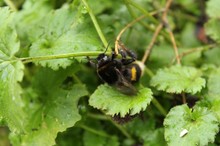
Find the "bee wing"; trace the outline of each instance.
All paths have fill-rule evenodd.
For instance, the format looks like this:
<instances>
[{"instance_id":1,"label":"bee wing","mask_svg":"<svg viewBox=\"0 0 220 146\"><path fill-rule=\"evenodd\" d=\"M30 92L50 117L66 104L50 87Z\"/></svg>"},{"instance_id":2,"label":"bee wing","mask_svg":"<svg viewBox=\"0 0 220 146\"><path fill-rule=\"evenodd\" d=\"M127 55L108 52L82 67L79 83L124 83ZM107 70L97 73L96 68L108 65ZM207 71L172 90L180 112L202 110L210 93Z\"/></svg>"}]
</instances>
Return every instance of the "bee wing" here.
<instances>
[{"instance_id":1,"label":"bee wing","mask_svg":"<svg viewBox=\"0 0 220 146\"><path fill-rule=\"evenodd\" d=\"M118 76L118 80L115 84L117 89L121 92L128 95L136 95L137 93L137 89L127 80L119 70L115 68L116 72Z\"/></svg>"}]
</instances>

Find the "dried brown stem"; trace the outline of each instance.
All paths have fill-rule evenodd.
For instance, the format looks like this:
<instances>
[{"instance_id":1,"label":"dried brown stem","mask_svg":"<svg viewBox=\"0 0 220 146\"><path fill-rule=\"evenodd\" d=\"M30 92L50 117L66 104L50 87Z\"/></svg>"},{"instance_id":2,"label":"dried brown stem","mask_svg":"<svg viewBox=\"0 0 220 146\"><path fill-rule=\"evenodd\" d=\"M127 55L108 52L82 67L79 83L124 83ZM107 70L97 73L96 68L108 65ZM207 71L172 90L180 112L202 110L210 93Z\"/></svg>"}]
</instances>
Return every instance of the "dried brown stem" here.
<instances>
[{"instance_id":1,"label":"dried brown stem","mask_svg":"<svg viewBox=\"0 0 220 146\"><path fill-rule=\"evenodd\" d=\"M142 63L145 63L147 60L151 52L153 47L158 35L159 35L159 33L163 27L164 26L164 22L163 21L166 20L167 13L172 2L172 0L167 0L166 4L165 9L162 15L162 21L157 27L151 40L150 44L148 46L142 59Z\"/></svg>"},{"instance_id":2,"label":"dried brown stem","mask_svg":"<svg viewBox=\"0 0 220 146\"><path fill-rule=\"evenodd\" d=\"M150 43L147 48L141 62L144 63L145 63L149 56L153 47L159 33L163 27L163 25L161 22L157 27L154 33Z\"/></svg>"},{"instance_id":3,"label":"dried brown stem","mask_svg":"<svg viewBox=\"0 0 220 146\"><path fill-rule=\"evenodd\" d=\"M180 60L179 53L176 43L172 30L169 28L168 30L172 44L173 44L173 48L175 53L175 57L177 61L178 64L181 64Z\"/></svg>"},{"instance_id":4,"label":"dried brown stem","mask_svg":"<svg viewBox=\"0 0 220 146\"><path fill-rule=\"evenodd\" d=\"M145 15L143 15L139 17L130 23L125 26L120 32L117 37L115 43L115 53L117 56L118 52L118 47L120 46L119 43L121 36L125 31L126 30L130 27L134 25L133 24L139 21L145 17L147 16Z\"/></svg>"},{"instance_id":5,"label":"dried brown stem","mask_svg":"<svg viewBox=\"0 0 220 146\"><path fill-rule=\"evenodd\" d=\"M182 101L184 105L186 102L186 98L185 93L180 94L182 95Z\"/></svg>"},{"instance_id":6,"label":"dried brown stem","mask_svg":"<svg viewBox=\"0 0 220 146\"><path fill-rule=\"evenodd\" d=\"M137 22L141 20L146 17L147 17L147 15L143 15L139 17L128 24L122 29L116 38L115 43L115 54L118 54L118 47L120 46L119 41L120 43L120 39L122 35L127 29L131 27ZM160 10L160 11L151 12L150 15L154 15L158 13L158 12L162 12L164 10Z\"/></svg>"},{"instance_id":7,"label":"dried brown stem","mask_svg":"<svg viewBox=\"0 0 220 146\"><path fill-rule=\"evenodd\" d=\"M167 19L167 13L163 13L162 20L164 24L164 25L167 29L172 43L173 45L173 47L175 54L176 59L178 64L181 64L180 61L178 50L174 36L174 35L170 27L169 23ZM168 1L170 0L168 0L166 6L166 8L169 8L170 3L171 5L172 0Z\"/></svg>"}]
</instances>

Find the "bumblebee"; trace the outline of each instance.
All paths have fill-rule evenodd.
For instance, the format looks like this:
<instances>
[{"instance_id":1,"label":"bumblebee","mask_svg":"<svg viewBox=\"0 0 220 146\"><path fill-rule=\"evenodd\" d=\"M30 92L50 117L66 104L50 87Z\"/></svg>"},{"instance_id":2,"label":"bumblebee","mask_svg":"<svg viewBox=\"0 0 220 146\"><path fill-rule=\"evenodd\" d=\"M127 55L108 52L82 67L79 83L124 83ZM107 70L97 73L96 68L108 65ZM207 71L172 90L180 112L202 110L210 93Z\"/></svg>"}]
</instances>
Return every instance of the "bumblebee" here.
<instances>
[{"instance_id":1,"label":"bumblebee","mask_svg":"<svg viewBox=\"0 0 220 146\"><path fill-rule=\"evenodd\" d=\"M104 53L100 54L97 58L97 63L96 65L97 69L97 73L99 77L102 81L114 86L120 91L125 94L130 95L135 95L137 92L136 88L132 85L137 82L138 82L142 74L143 68L144 70L144 65L140 62L136 61L136 54L132 52L133 51L126 49L124 49L119 52L121 56L121 58L117 58L117 56L114 51L113 51L111 55L107 55Z\"/></svg>"}]
</instances>

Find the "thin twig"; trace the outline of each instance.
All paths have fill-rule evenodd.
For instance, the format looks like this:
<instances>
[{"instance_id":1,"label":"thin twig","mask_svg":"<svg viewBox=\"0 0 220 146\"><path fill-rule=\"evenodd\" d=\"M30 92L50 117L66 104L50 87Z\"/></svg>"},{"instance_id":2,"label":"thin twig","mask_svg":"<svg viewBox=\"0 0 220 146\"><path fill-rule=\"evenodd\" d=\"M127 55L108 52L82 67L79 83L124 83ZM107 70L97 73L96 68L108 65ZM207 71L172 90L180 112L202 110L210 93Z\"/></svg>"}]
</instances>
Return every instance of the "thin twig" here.
<instances>
[{"instance_id":1,"label":"thin twig","mask_svg":"<svg viewBox=\"0 0 220 146\"><path fill-rule=\"evenodd\" d=\"M173 45L173 47L175 54L176 59L178 64L181 64L180 61L178 50L174 36L169 24L168 20L167 19L167 11L164 13L163 12L162 20L164 24L164 25L167 29L172 43ZM166 10L168 10L168 9L170 6L172 2L172 0L168 0L166 6Z\"/></svg>"},{"instance_id":2,"label":"thin twig","mask_svg":"<svg viewBox=\"0 0 220 146\"><path fill-rule=\"evenodd\" d=\"M164 22L162 21L157 27L155 31L151 41L146 50L144 55L142 59L142 63L145 63L149 56L151 52L153 47L158 35L159 35L159 33L163 27L164 26ZM164 20L166 18L168 10L172 2L172 0L167 0L166 4L165 9L162 15L162 20Z\"/></svg>"},{"instance_id":3,"label":"thin twig","mask_svg":"<svg viewBox=\"0 0 220 146\"><path fill-rule=\"evenodd\" d=\"M156 18L152 16L150 12L149 12L145 9L136 3L132 0L124 0L125 4L127 5L127 4L131 5L137 9L141 12L148 17L148 19L157 24L159 23Z\"/></svg>"},{"instance_id":4,"label":"thin twig","mask_svg":"<svg viewBox=\"0 0 220 146\"><path fill-rule=\"evenodd\" d=\"M118 48L120 45L119 46L120 39L122 35L127 29L131 27L137 22L148 16L149 15L143 15L139 17L134 20L126 25L119 33L117 37L116 36L115 47L115 54L118 54ZM158 13L158 12L162 12L160 11L153 11L155 12L151 12L150 15L152 16Z\"/></svg>"},{"instance_id":5,"label":"thin twig","mask_svg":"<svg viewBox=\"0 0 220 146\"><path fill-rule=\"evenodd\" d=\"M186 102L186 98L185 93L180 94L182 95L182 101L184 105Z\"/></svg>"},{"instance_id":6,"label":"thin twig","mask_svg":"<svg viewBox=\"0 0 220 146\"><path fill-rule=\"evenodd\" d=\"M179 53L176 43L173 32L172 31L169 26L168 28L168 32L170 36L172 44L173 44L173 48L175 53L175 57L177 61L177 64L181 64L180 60ZM168 26L168 23L167 24Z\"/></svg>"},{"instance_id":7,"label":"thin twig","mask_svg":"<svg viewBox=\"0 0 220 146\"><path fill-rule=\"evenodd\" d=\"M126 30L130 27L134 25L133 24L139 21L145 17L147 16L145 15L143 15L139 17L130 23L125 26L120 32L117 37L115 43L115 53L117 56L118 52L119 43L121 36L125 31Z\"/></svg>"},{"instance_id":8,"label":"thin twig","mask_svg":"<svg viewBox=\"0 0 220 146\"><path fill-rule=\"evenodd\" d=\"M163 25L161 22L157 27L154 33L150 43L147 48L141 62L144 64L148 58L148 57L150 54L156 40L159 33L163 27Z\"/></svg>"},{"instance_id":9,"label":"thin twig","mask_svg":"<svg viewBox=\"0 0 220 146\"><path fill-rule=\"evenodd\" d=\"M181 59L185 56L195 52L200 52L208 50L216 46L218 44L210 44L210 45L198 47L190 49L187 50L180 54L179 57ZM175 62L176 58L177 57L173 58L172 63L173 64Z\"/></svg>"}]
</instances>

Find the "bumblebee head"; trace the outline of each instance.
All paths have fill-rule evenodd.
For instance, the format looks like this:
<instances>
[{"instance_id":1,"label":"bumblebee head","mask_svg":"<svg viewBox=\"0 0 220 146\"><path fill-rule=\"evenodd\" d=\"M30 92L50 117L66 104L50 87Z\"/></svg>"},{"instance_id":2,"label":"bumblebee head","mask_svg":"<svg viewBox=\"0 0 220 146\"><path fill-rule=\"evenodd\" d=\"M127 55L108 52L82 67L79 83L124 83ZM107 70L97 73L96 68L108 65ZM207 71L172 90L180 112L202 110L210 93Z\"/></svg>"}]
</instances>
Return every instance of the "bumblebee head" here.
<instances>
[{"instance_id":1,"label":"bumblebee head","mask_svg":"<svg viewBox=\"0 0 220 146\"><path fill-rule=\"evenodd\" d=\"M97 60L98 62L103 61L107 61L109 57L110 56L108 56L104 53L102 53L98 55Z\"/></svg>"},{"instance_id":2,"label":"bumblebee head","mask_svg":"<svg viewBox=\"0 0 220 146\"><path fill-rule=\"evenodd\" d=\"M101 53L101 55L100 53L96 59L97 61L97 66L99 67L104 65L110 62L111 60L109 56L104 53Z\"/></svg>"}]
</instances>

